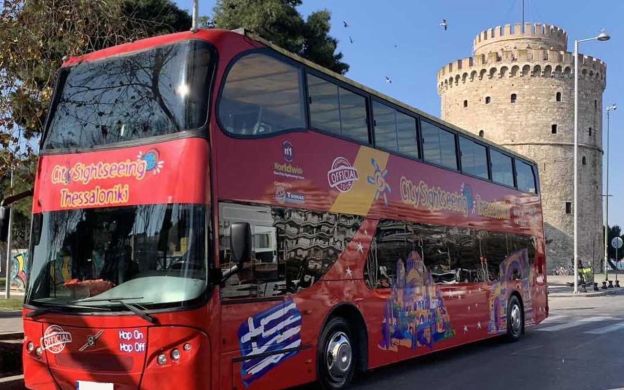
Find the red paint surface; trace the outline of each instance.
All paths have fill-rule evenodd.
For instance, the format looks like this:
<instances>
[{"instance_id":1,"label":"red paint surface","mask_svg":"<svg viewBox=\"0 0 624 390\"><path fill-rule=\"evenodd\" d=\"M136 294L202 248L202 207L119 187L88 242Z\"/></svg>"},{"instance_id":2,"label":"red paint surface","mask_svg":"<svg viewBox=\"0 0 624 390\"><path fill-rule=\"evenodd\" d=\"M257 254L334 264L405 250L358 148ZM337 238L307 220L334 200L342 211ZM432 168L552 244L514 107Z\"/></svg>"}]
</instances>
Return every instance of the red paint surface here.
<instances>
[{"instance_id":1,"label":"red paint surface","mask_svg":"<svg viewBox=\"0 0 624 390\"><path fill-rule=\"evenodd\" d=\"M487 302L492 291L488 283L444 285L440 287L456 335L429 348L386 350L379 349L384 306L391 293L388 289L370 289L363 279L365 260L379 219L409 220L422 223L452 225L533 235L538 241L530 289L534 322L541 322L547 315L545 249L539 196L527 194L400 157L390 156L385 167L391 192L387 194L388 205L380 198L373 202L356 236L321 280L308 289L273 300L231 304L220 304L219 288L215 287L206 305L192 310L154 313L160 324L156 326L130 314L88 316L48 314L24 321L25 339L38 342L49 324L59 325L72 333L73 341L59 354L46 353L39 359L24 351L25 382L28 388L43 389L55 387L74 389L77 380L112 381L133 388L183 388L242 389L238 329L247 318L288 298L293 299L302 315L301 351L251 384L250 388L282 388L316 380L317 346L319 334L332 309L340 305L349 305L364 317L367 338L369 367L375 367L489 337L486 327L472 328L478 321L487 322L489 314ZM215 115L210 115L211 154L209 162L207 142L199 139L186 139L150 145L88 153L46 156L40 160L33 205L33 212L60 210L60 188L78 191L92 189L95 183L52 184L49 179L55 165L136 159L138 153L156 146L165 163L161 172L138 181L130 178L101 180L97 185L129 184L132 190L129 204L174 203L207 203L211 199L232 201L305 208L320 211L330 211L340 193L329 185L327 175L336 157L344 157L353 164L361 146L314 132L296 132L255 140L233 139L219 130ZM465 215L413 206L401 198L401 176L417 183L421 180L450 192L458 192L462 184L467 185L484 200L502 202L509 206L509 218L496 219L469 213ZM70 66L81 61L90 61L192 38L209 40L218 50L219 61L213 90L218 92L225 67L236 54L261 45L238 34L216 30L187 32L140 41L71 59L63 66ZM140 329L146 334L146 352L132 355L119 351L119 330ZM154 358L190 341L194 347L179 364L158 367ZM277 186L305 196L304 205L292 205L276 197ZM275 163L289 164L302 170L301 178L289 178L275 173ZM104 330L99 349L78 350L89 335ZM294 146L294 158L290 163L284 160L282 144L286 140ZM108 371L96 363L95 353L103 353L110 364ZM125 371L111 372L115 362L126 367ZM210 163L213 187L209 188L207 178ZM211 96L211 112L215 112L215 96ZM367 173L359 171L359 180L367 180ZM506 289L519 291L520 287L509 284ZM217 207L213 207L213 217L218 221ZM212 254L216 257L219 249L215 244Z\"/></svg>"}]
</instances>

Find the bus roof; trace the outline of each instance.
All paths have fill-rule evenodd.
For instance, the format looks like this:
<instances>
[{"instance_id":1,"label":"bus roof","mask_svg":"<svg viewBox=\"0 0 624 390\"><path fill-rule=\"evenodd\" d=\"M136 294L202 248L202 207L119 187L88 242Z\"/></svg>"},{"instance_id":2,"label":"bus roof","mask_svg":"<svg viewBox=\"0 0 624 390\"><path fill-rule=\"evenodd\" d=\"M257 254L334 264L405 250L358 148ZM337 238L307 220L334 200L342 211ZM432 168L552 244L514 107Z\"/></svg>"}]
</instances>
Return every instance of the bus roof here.
<instances>
[{"instance_id":1,"label":"bus roof","mask_svg":"<svg viewBox=\"0 0 624 390\"><path fill-rule=\"evenodd\" d=\"M364 91L379 98L417 114L427 119L440 124L472 139L476 139L481 142L497 148L507 153L523 160L537 166L535 161L512 150L481 137L477 137L473 134L455 125L445 121L437 117L422 111L410 105L377 91L362 84L330 70L276 45L269 41L242 28L240 28L232 31L259 42L269 48L278 52L283 55L325 74Z\"/></svg>"}]
</instances>

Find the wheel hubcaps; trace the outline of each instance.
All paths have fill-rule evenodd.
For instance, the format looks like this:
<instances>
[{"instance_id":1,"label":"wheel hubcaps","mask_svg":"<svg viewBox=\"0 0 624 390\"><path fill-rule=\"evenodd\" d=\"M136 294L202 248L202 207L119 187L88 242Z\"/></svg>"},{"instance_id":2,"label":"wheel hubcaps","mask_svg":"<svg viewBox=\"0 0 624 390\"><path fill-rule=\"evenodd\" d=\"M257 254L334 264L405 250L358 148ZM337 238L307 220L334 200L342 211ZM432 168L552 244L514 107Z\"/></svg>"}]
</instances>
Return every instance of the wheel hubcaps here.
<instances>
[{"instance_id":1,"label":"wheel hubcaps","mask_svg":"<svg viewBox=\"0 0 624 390\"><path fill-rule=\"evenodd\" d=\"M517 304L514 304L511 309L511 321L512 333L515 335L519 335L521 331L522 315L520 308Z\"/></svg>"},{"instance_id":2,"label":"wheel hubcaps","mask_svg":"<svg viewBox=\"0 0 624 390\"><path fill-rule=\"evenodd\" d=\"M352 350L348 336L343 332L336 332L331 338L327 345L326 356L327 372L336 380L341 380L346 376L350 369L352 361Z\"/></svg>"}]
</instances>

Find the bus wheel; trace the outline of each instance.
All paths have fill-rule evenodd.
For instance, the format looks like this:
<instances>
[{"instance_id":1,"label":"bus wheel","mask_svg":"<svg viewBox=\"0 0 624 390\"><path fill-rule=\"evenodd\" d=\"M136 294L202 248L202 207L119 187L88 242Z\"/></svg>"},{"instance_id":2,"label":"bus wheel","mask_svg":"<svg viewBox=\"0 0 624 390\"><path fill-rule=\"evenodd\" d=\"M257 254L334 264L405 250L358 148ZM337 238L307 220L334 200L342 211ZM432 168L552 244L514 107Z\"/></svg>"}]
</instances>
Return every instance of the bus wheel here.
<instances>
[{"instance_id":1,"label":"bus wheel","mask_svg":"<svg viewBox=\"0 0 624 390\"><path fill-rule=\"evenodd\" d=\"M350 328L345 320L341 317L333 317L326 325L321 335L318 352L319 381L324 388L329 389L342 389L348 386L352 379L355 368L355 362Z\"/></svg>"},{"instance_id":2,"label":"bus wheel","mask_svg":"<svg viewBox=\"0 0 624 390\"><path fill-rule=\"evenodd\" d=\"M524 317L522 307L518 298L516 295L512 295L509 300L507 308L507 339L510 341L517 341L521 337L524 326Z\"/></svg>"}]
</instances>

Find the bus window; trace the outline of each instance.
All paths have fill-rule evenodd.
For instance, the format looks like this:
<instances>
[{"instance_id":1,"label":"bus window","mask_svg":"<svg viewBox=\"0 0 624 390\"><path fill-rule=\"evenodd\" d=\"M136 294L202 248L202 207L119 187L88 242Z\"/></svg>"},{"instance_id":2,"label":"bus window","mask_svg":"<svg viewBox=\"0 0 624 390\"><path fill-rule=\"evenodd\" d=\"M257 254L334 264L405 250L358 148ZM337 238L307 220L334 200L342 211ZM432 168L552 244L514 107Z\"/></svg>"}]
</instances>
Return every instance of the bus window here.
<instances>
[{"instance_id":1,"label":"bus window","mask_svg":"<svg viewBox=\"0 0 624 390\"><path fill-rule=\"evenodd\" d=\"M460 149L462 172L486 179L488 179L486 147L464 137L460 137Z\"/></svg>"},{"instance_id":2,"label":"bus window","mask_svg":"<svg viewBox=\"0 0 624 390\"><path fill-rule=\"evenodd\" d=\"M318 129L328 131L342 136L360 141L365 143L369 143L366 109L366 99L362 96L351 92L332 83L318 77L308 74L308 89L310 105L310 112L311 126Z\"/></svg>"},{"instance_id":3,"label":"bus window","mask_svg":"<svg viewBox=\"0 0 624 390\"><path fill-rule=\"evenodd\" d=\"M206 120L209 83L211 72L211 50L206 44L198 41L190 41L94 61L82 61L73 66L62 69L57 95L50 113L50 124L43 143L43 149L78 149L170 134L202 127Z\"/></svg>"},{"instance_id":4,"label":"bus window","mask_svg":"<svg viewBox=\"0 0 624 390\"><path fill-rule=\"evenodd\" d=\"M511 157L510 157L490 148L490 152L492 175L492 180L497 183L506 185L514 187L512 161Z\"/></svg>"},{"instance_id":5,"label":"bus window","mask_svg":"<svg viewBox=\"0 0 624 390\"><path fill-rule=\"evenodd\" d=\"M456 170L457 170L457 163L455 141L455 137L453 133L442 129L424 120L421 121L423 144L423 156L426 161L442 166Z\"/></svg>"},{"instance_id":6,"label":"bus window","mask_svg":"<svg viewBox=\"0 0 624 390\"><path fill-rule=\"evenodd\" d=\"M374 101L373 106L375 137L375 145L382 148L393 151L397 151L411 157L418 158L419 156L417 140L416 121L415 119L398 111L378 102Z\"/></svg>"},{"instance_id":7,"label":"bus window","mask_svg":"<svg viewBox=\"0 0 624 390\"><path fill-rule=\"evenodd\" d=\"M519 190L526 192L536 193L535 178L532 167L528 164L519 160L515 160L516 174L517 185Z\"/></svg>"},{"instance_id":8,"label":"bus window","mask_svg":"<svg viewBox=\"0 0 624 390\"><path fill-rule=\"evenodd\" d=\"M420 157L419 153L416 126L416 119L397 111L396 114L396 121L399 149L397 150L401 153L414 158L418 158Z\"/></svg>"},{"instance_id":9,"label":"bus window","mask_svg":"<svg viewBox=\"0 0 624 390\"><path fill-rule=\"evenodd\" d=\"M374 101L373 104L374 126L375 142L375 146L394 151L398 151L398 146L396 122L396 110L392 109L385 105Z\"/></svg>"},{"instance_id":10,"label":"bus window","mask_svg":"<svg viewBox=\"0 0 624 390\"><path fill-rule=\"evenodd\" d=\"M221 123L225 130L231 133L241 135L262 135L289 129L304 128L305 124L302 101L299 69L275 58L259 53L255 53L240 58L229 71L219 105L219 116Z\"/></svg>"}]
</instances>

